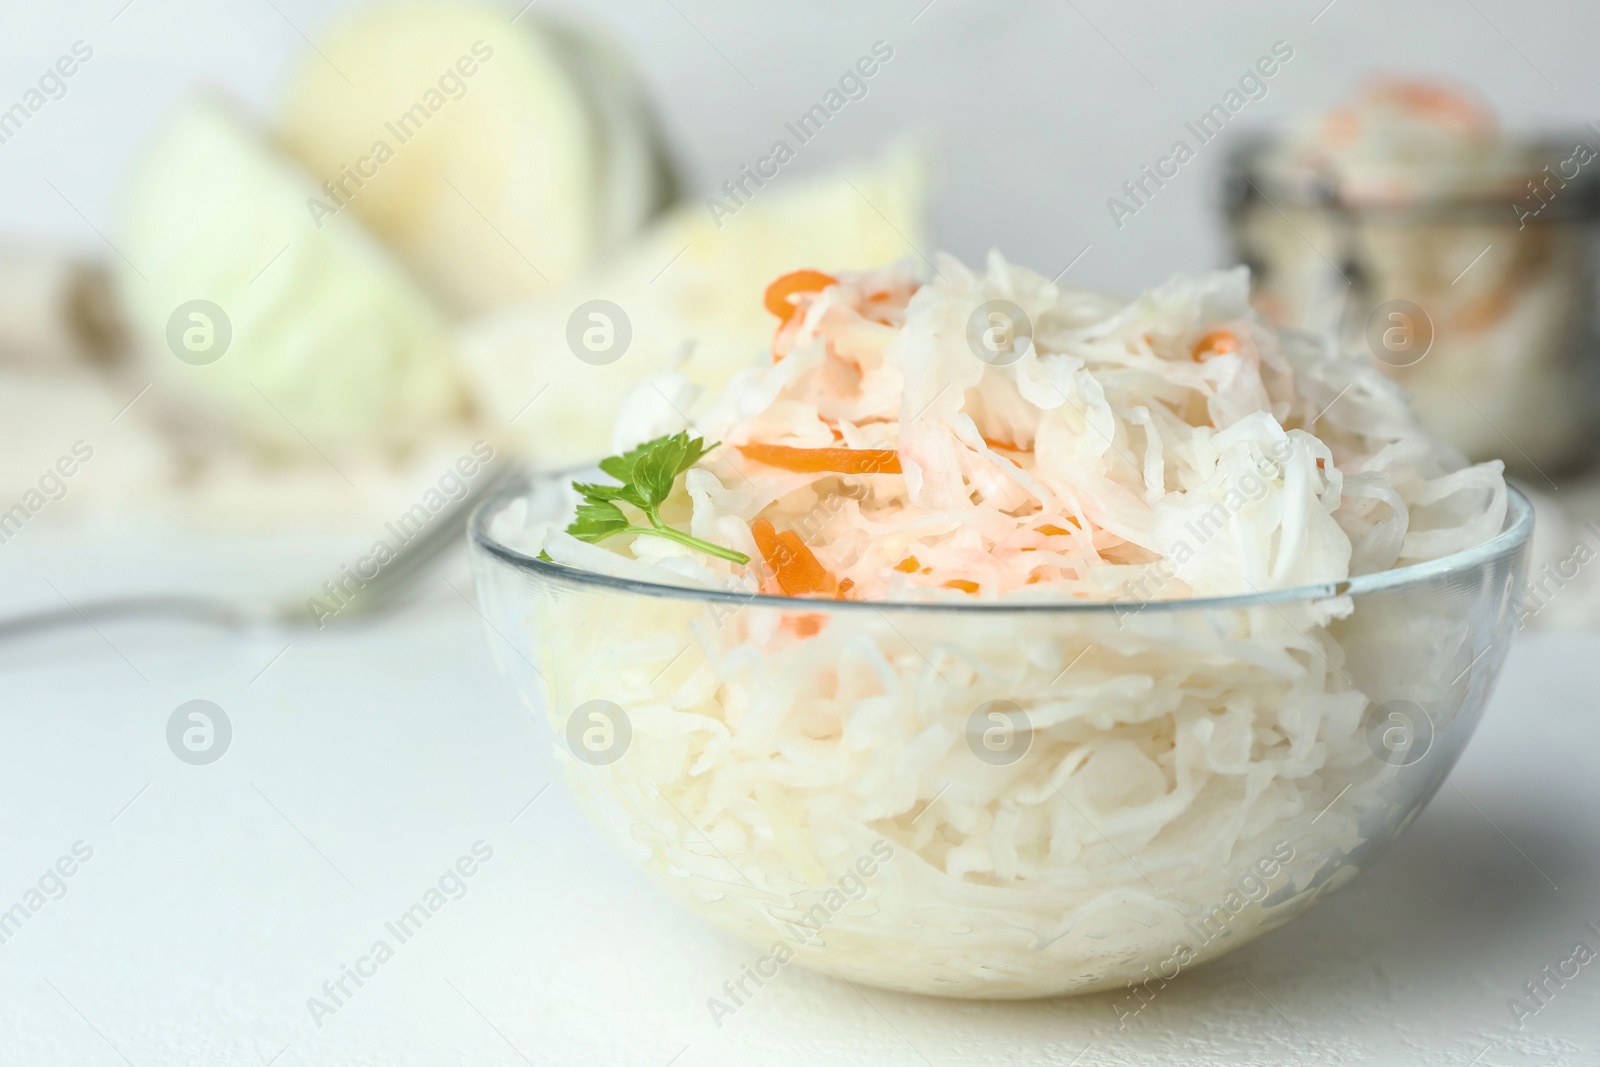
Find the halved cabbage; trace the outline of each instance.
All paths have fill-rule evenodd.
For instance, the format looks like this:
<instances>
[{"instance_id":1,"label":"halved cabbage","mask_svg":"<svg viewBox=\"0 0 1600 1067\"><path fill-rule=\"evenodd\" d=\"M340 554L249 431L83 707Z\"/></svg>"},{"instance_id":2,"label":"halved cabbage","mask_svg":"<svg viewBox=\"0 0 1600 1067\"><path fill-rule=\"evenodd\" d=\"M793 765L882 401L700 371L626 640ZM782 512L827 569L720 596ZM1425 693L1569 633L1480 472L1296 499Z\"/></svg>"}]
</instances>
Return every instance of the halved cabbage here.
<instances>
[{"instance_id":1,"label":"halved cabbage","mask_svg":"<svg viewBox=\"0 0 1600 1067\"><path fill-rule=\"evenodd\" d=\"M452 363L452 339L441 313L380 245L347 215L313 221L307 205L317 191L299 170L280 157L234 107L215 97L193 97L185 102L148 144L125 189L118 245L129 263L122 274L128 314L145 341L146 357L160 375L186 383L219 419L272 452L304 453L356 444L401 445L421 430L458 418L467 408ZM221 308L233 336L222 356L204 365L188 365L169 350L169 324L183 304L206 299Z\"/></svg>"},{"instance_id":2,"label":"halved cabbage","mask_svg":"<svg viewBox=\"0 0 1600 1067\"><path fill-rule=\"evenodd\" d=\"M502 8L410 3L362 10L328 34L290 83L280 129L287 148L323 183L328 210L353 210L449 307L462 314L477 313L530 297L572 278L612 244L631 234L659 206L669 183L645 98L624 56L577 29L542 24L532 12L514 22Z\"/></svg>"},{"instance_id":3,"label":"halved cabbage","mask_svg":"<svg viewBox=\"0 0 1600 1067\"><path fill-rule=\"evenodd\" d=\"M769 279L801 265L825 264L834 269L868 269L917 254L923 242L926 178L921 156L902 150L875 164L810 179L781 180L718 221L702 202L683 203L598 270L533 302L467 326L460 345L468 389L480 407L507 425L540 467L556 467L591 461L611 450L611 430L627 390L651 376L674 368L686 342L694 342L691 356L680 369L690 382L716 394L736 371L761 358L770 345L775 323L761 299ZM632 339L618 359L602 366L579 359L568 343L569 320L582 304L597 298L615 303L627 317Z\"/></svg>"}]
</instances>

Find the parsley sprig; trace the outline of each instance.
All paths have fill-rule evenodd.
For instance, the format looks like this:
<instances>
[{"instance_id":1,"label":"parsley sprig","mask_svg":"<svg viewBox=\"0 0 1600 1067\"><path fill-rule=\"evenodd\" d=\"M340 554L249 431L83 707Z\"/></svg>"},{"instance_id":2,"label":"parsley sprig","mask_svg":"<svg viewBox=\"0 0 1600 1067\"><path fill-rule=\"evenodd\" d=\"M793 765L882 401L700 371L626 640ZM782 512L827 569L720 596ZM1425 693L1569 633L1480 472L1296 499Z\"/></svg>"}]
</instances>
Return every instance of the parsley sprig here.
<instances>
[{"instance_id":1,"label":"parsley sprig","mask_svg":"<svg viewBox=\"0 0 1600 1067\"><path fill-rule=\"evenodd\" d=\"M566 532L581 540L596 544L619 533L658 536L741 565L751 562L745 553L707 542L665 524L657 513L660 506L671 493L678 476L692 467L717 444L706 446L702 438L689 438L684 431L647 442L621 455L601 460L600 469L621 484L615 485L574 482L573 486L584 498ZM621 500L642 512L650 525L634 525L617 502Z\"/></svg>"}]
</instances>

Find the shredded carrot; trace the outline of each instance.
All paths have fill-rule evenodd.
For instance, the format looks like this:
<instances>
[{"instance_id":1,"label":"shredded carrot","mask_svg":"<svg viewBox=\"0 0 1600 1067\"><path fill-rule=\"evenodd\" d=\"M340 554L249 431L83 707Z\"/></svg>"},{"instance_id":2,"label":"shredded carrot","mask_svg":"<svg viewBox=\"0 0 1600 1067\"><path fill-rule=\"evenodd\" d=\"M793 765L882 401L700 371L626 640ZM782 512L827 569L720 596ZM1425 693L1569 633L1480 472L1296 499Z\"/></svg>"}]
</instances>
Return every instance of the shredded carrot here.
<instances>
[{"instance_id":1,"label":"shredded carrot","mask_svg":"<svg viewBox=\"0 0 1600 1067\"><path fill-rule=\"evenodd\" d=\"M777 562L782 558L775 529L770 520L759 516L751 525L751 532L761 555L774 575L774 582L780 569Z\"/></svg>"},{"instance_id":2,"label":"shredded carrot","mask_svg":"<svg viewBox=\"0 0 1600 1067\"><path fill-rule=\"evenodd\" d=\"M802 592L836 593L838 585L837 578L826 569L794 531L786 530L778 535L779 544L788 551L790 558L789 570L803 587Z\"/></svg>"},{"instance_id":3,"label":"shredded carrot","mask_svg":"<svg viewBox=\"0 0 1600 1067\"><path fill-rule=\"evenodd\" d=\"M816 270L802 269L785 274L770 283L765 292L764 305L768 311L786 323L798 312L798 306L789 299L799 293L819 292L838 282L836 278Z\"/></svg>"},{"instance_id":4,"label":"shredded carrot","mask_svg":"<svg viewBox=\"0 0 1600 1067\"><path fill-rule=\"evenodd\" d=\"M825 616L819 613L805 613L801 614L785 614L780 623L781 628L801 638L813 637L820 632L827 620Z\"/></svg>"},{"instance_id":5,"label":"shredded carrot","mask_svg":"<svg viewBox=\"0 0 1600 1067\"><path fill-rule=\"evenodd\" d=\"M945 587L959 590L970 594L974 594L978 592L980 588L979 584L970 580L960 579L953 579L942 583Z\"/></svg>"},{"instance_id":6,"label":"shredded carrot","mask_svg":"<svg viewBox=\"0 0 1600 1067\"><path fill-rule=\"evenodd\" d=\"M752 536L784 595L795 596L817 593L832 595L838 590L838 581L820 562L794 531L777 532L770 521L763 517L751 524Z\"/></svg>"},{"instance_id":7,"label":"shredded carrot","mask_svg":"<svg viewBox=\"0 0 1600 1067\"><path fill-rule=\"evenodd\" d=\"M983 441L992 449L1016 452L1032 453L1033 449L1031 446L1025 447L1012 443L1001 441L984 436Z\"/></svg>"},{"instance_id":8,"label":"shredded carrot","mask_svg":"<svg viewBox=\"0 0 1600 1067\"><path fill-rule=\"evenodd\" d=\"M902 473L898 453L892 449L856 449L837 447L805 448L756 442L737 446L738 451L748 459L784 470L806 473L830 472L847 474Z\"/></svg>"},{"instance_id":9,"label":"shredded carrot","mask_svg":"<svg viewBox=\"0 0 1600 1067\"><path fill-rule=\"evenodd\" d=\"M1195 359L1202 362L1212 356L1237 352L1242 349L1237 337L1231 330L1219 329L1207 333L1196 343L1192 351Z\"/></svg>"},{"instance_id":10,"label":"shredded carrot","mask_svg":"<svg viewBox=\"0 0 1600 1067\"><path fill-rule=\"evenodd\" d=\"M1054 524L1046 524L1036 528L1034 531L1048 536L1064 536L1072 532ZM1068 517L1066 521L1076 527L1078 524L1075 519Z\"/></svg>"},{"instance_id":11,"label":"shredded carrot","mask_svg":"<svg viewBox=\"0 0 1600 1067\"><path fill-rule=\"evenodd\" d=\"M854 587L854 583L852 579L846 578L840 581L837 590L837 597L840 599L852 599L850 594Z\"/></svg>"},{"instance_id":12,"label":"shredded carrot","mask_svg":"<svg viewBox=\"0 0 1600 1067\"><path fill-rule=\"evenodd\" d=\"M915 573L922 566L915 556L908 556L895 566L895 570L907 573Z\"/></svg>"}]
</instances>

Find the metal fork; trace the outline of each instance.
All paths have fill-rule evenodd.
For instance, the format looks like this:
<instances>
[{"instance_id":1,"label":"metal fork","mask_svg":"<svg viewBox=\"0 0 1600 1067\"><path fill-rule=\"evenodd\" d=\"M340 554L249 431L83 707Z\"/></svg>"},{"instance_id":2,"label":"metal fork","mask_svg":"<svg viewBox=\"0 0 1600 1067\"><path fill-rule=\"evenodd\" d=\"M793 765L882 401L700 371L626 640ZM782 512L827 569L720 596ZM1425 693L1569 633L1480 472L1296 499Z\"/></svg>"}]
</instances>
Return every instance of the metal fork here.
<instances>
[{"instance_id":1,"label":"metal fork","mask_svg":"<svg viewBox=\"0 0 1600 1067\"><path fill-rule=\"evenodd\" d=\"M320 628L326 621L346 622L379 614L396 606L427 572L430 565L450 546L461 542L474 508L495 491L527 476L515 462L492 466L461 499L440 513L422 534L410 541L335 613L320 621L302 600L249 604L202 596L152 594L99 599L0 619L0 641L61 628L123 618L162 618L183 619L227 629L243 629L266 626L289 627L315 625Z\"/></svg>"}]
</instances>

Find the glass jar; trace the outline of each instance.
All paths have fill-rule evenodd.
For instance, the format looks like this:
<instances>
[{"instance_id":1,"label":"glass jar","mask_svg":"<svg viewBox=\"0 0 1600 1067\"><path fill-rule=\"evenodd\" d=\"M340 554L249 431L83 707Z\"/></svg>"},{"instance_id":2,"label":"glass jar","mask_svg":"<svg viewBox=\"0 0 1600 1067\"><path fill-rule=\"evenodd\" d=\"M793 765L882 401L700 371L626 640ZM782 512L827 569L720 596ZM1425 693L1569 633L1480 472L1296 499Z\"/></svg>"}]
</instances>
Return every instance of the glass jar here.
<instances>
[{"instance_id":1,"label":"glass jar","mask_svg":"<svg viewBox=\"0 0 1600 1067\"><path fill-rule=\"evenodd\" d=\"M1597 222L1600 218L1600 161L1589 141L1578 137L1529 143L1508 156L1524 162L1467 174L1414 168L1370 175L1358 190L1329 176L1288 166L1279 140L1262 137L1240 145L1227 162L1225 207L1235 255L1252 269L1254 303L1275 324L1333 338L1347 350L1363 350L1407 389L1424 424L1475 460L1502 458L1513 471L1548 473L1590 460L1595 443L1594 407L1600 388L1596 356ZM1549 161L1542 170L1526 160Z\"/></svg>"}]
</instances>

